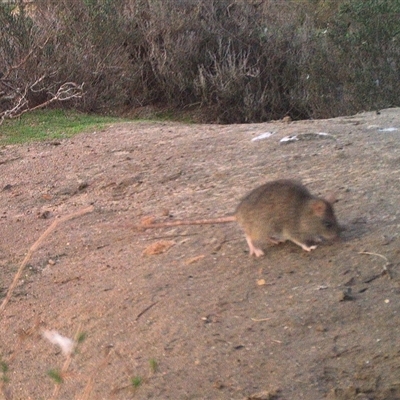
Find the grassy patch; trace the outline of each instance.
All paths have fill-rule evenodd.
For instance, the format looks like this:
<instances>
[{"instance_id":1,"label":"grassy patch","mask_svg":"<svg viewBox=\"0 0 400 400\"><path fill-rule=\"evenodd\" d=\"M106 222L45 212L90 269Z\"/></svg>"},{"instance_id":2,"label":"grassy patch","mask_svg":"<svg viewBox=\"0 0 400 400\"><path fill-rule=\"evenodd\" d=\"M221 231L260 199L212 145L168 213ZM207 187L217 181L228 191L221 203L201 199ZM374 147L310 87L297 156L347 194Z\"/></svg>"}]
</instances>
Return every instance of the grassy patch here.
<instances>
[{"instance_id":1,"label":"grassy patch","mask_svg":"<svg viewBox=\"0 0 400 400\"><path fill-rule=\"evenodd\" d=\"M48 371L47 374L56 384L60 384L63 383L63 378L60 371L53 369L52 369Z\"/></svg>"},{"instance_id":2,"label":"grassy patch","mask_svg":"<svg viewBox=\"0 0 400 400\"><path fill-rule=\"evenodd\" d=\"M76 340L77 343L82 343L87 337L87 333L85 332L80 332L77 337Z\"/></svg>"},{"instance_id":3,"label":"grassy patch","mask_svg":"<svg viewBox=\"0 0 400 400\"><path fill-rule=\"evenodd\" d=\"M9 380L7 373L8 373L8 367L7 363L1 360L1 357L0 360L0 379L3 383L7 383Z\"/></svg>"},{"instance_id":4,"label":"grassy patch","mask_svg":"<svg viewBox=\"0 0 400 400\"><path fill-rule=\"evenodd\" d=\"M158 369L158 362L154 359L153 358L149 360L150 369L152 373L156 373Z\"/></svg>"},{"instance_id":5,"label":"grassy patch","mask_svg":"<svg viewBox=\"0 0 400 400\"><path fill-rule=\"evenodd\" d=\"M134 376L136 377L131 378L131 383L134 388L138 388L142 383L142 378L138 376Z\"/></svg>"},{"instance_id":6,"label":"grassy patch","mask_svg":"<svg viewBox=\"0 0 400 400\"><path fill-rule=\"evenodd\" d=\"M74 111L54 110L39 110L34 112L24 114L21 118L14 120L5 120L0 127L0 144L11 144L35 141L50 140L67 138L84 131L100 129L104 128L108 124L125 121L120 118L107 117L96 115L91 115L80 113Z\"/></svg>"}]
</instances>

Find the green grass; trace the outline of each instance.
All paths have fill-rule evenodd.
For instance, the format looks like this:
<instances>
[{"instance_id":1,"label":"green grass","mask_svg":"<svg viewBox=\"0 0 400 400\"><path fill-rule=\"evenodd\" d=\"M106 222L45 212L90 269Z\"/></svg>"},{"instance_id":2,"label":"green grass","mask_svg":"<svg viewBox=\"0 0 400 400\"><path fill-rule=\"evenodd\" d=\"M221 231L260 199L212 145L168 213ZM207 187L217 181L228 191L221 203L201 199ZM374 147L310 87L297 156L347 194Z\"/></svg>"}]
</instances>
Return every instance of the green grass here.
<instances>
[{"instance_id":1,"label":"green grass","mask_svg":"<svg viewBox=\"0 0 400 400\"><path fill-rule=\"evenodd\" d=\"M76 339L77 343L82 343L87 337L87 333L85 332L80 332L77 337Z\"/></svg>"},{"instance_id":2,"label":"green grass","mask_svg":"<svg viewBox=\"0 0 400 400\"><path fill-rule=\"evenodd\" d=\"M138 376L134 376L136 377L131 378L131 383L134 388L135 388L139 387L142 383L142 378Z\"/></svg>"},{"instance_id":3,"label":"green grass","mask_svg":"<svg viewBox=\"0 0 400 400\"><path fill-rule=\"evenodd\" d=\"M157 361L153 358L149 360L150 369L152 373L156 373L158 369L158 365Z\"/></svg>"},{"instance_id":4,"label":"green grass","mask_svg":"<svg viewBox=\"0 0 400 400\"><path fill-rule=\"evenodd\" d=\"M53 369L52 369L48 371L47 374L56 384L60 384L63 383L63 379L61 374L60 371Z\"/></svg>"},{"instance_id":5,"label":"green grass","mask_svg":"<svg viewBox=\"0 0 400 400\"><path fill-rule=\"evenodd\" d=\"M7 363L1 360L1 357L0 359L0 370L1 374L0 375L0 379L3 383L7 383L9 380L7 373L8 373L8 367Z\"/></svg>"},{"instance_id":6,"label":"green grass","mask_svg":"<svg viewBox=\"0 0 400 400\"><path fill-rule=\"evenodd\" d=\"M34 112L25 114L19 118L14 120L5 120L0 127L0 144L12 144L36 141L50 140L68 138L78 133L85 131L92 131L101 129L110 124L124 121L124 119L94 115L83 114L75 111L55 110L39 110Z\"/></svg>"}]
</instances>

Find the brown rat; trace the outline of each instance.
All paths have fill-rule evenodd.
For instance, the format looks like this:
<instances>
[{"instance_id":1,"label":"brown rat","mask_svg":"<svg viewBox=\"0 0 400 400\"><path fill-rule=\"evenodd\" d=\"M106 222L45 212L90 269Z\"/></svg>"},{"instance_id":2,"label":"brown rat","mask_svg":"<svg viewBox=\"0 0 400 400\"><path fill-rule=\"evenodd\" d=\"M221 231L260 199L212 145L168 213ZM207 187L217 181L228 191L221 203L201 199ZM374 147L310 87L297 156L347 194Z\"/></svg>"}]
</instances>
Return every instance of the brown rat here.
<instances>
[{"instance_id":1,"label":"brown rat","mask_svg":"<svg viewBox=\"0 0 400 400\"><path fill-rule=\"evenodd\" d=\"M310 251L316 248L316 244L324 239L331 240L338 237L340 230L332 208L333 198L325 199L315 197L300 183L289 180L277 180L263 185L255 189L245 196L237 208L235 214L237 221L244 230L250 253L258 257L264 254L258 245L267 242L278 243L290 240L306 251Z\"/></svg>"},{"instance_id":2,"label":"brown rat","mask_svg":"<svg viewBox=\"0 0 400 400\"><path fill-rule=\"evenodd\" d=\"M143 229L184 225L223 223L237 221L244 231L251 255L258 257L265 254L259 246L268 242L275 244L289 240L300 246L306 251L310 251L316 248L316 244L324 239L329 240L335 239L339 236L340 228L335 217L332 205L334 201L333 197L323 199L311 195L307 188L300 183L290 180L276 180L258 187L245 196L237 207L233 216L198 220L183 220L163 223L144 225L140 227Z\"/></svg>"}]
</instances>

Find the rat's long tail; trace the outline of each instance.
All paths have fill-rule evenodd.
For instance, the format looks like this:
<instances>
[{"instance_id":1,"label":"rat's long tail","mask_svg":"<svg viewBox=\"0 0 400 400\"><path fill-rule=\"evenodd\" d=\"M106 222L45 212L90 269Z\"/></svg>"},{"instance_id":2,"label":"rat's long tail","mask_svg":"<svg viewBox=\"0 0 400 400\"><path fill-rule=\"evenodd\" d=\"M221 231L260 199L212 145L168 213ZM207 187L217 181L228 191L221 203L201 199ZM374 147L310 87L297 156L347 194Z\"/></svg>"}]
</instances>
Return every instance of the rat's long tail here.
<instances>
[{"instance_id":1,"label":"rat's long tail","mask_svg":"<svg viewBox=\"0 0 400 400\"><path fill-rule=\"evenodd\" d=\"M167 222L142 224L138 228L143 230L147 229L167 227L170 227L186 225L195 225L214 224L227 223L236 221L236 216L226 216L224 217L212 218L208 219L186 220L181 220L171 221Z\"/></svg>"}]
</instances>

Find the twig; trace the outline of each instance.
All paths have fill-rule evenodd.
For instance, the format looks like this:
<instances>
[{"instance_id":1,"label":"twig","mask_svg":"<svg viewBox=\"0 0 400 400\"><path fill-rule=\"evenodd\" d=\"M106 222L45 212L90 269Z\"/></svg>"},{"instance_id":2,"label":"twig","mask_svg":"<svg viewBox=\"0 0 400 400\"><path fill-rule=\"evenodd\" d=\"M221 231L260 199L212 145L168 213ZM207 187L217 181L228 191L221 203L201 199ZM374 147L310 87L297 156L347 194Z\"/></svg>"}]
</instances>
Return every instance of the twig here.
<instances>
[{"instance_id":1,"label":"twig","mask_svg":"<svg viewBox=\"0 0 400 400\"><path fill-rule=\"evenodd\" d=\"M252 321L257 322L262 322L270 320L272 318L265 318L261 319L251 318Z\"/></svg>"},{"instance_id":2,"label":"twig","mask_svg":"<svg viewBox=\"0 0 400 400\"><path fill-rule=\"evenodd\" d=\"M390 279L392 279L391 273L390 272L388 268L391 264L388 259L384 256L378 253L370 252L366 252L362 251L364 252L358 252L358 254L370 255L379 257L385 260L386 262L386 264L384 265L382 273L379 275L382 275L387 274ZM371 281L373 280L372 278Z\"/></svg>"},{"instance_id":3,"label":"twig","mask_svg":"<svg viewBox=\"0 0 400 400\"><path fill-rule=\"evenodd\" d=\"M389 263L388 259L384 256L380 254L371 252L359 252L358 254L372 255L377 256L383 259L388 263Z\"/></svg>"},{"instance_id":4,"label":"twig","mask_svg":"<svg viewBox=\"0 0 400 400\"><path fill-rule=\"evenodd\" d=\"M74 213L67 215L56 220L52 223L33 245L32 245L24 259L20 265L12 283L11 284L3 301L0 307L0 315L4 310L12 296L14 290L17 285L23 271L29 260L34 252L39 248L42 243L56 228L60 224L74 218L79 217L94 210L94 206L89 206Z\"/></svg>"},{"instance_id":5,"label":"twig","mask_svg":"<svg viewBox=\"0 0 400 400\"><path fill-rule=\"evenodd\" d=\"M134 321L136 322L143 314L149 310L159 302L157 301L151 304L138 314Z\"/></svg>"}]
</instances>

